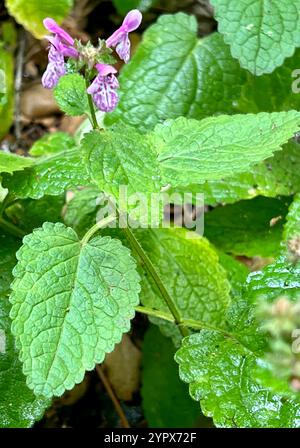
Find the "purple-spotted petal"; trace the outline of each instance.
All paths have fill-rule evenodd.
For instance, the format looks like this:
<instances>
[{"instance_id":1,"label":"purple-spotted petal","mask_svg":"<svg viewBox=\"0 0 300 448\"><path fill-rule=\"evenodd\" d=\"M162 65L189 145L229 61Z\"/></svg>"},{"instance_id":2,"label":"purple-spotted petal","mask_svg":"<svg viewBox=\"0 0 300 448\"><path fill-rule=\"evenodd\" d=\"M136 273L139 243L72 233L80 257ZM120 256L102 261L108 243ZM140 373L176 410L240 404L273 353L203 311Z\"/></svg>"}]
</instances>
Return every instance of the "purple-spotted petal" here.
<instances>
[{"instance_id":1,"label":"purple-spotted petal","mask_svg":"<svg viewBox=\"0 0 300 448\"><path fill-rule=\"evenodd\" d=\"M70 45L74 45L74 39L64 30L51 18L47 18L43 20L43 23L46 29L52 33L56 35L62 40L69 44Z\"/></svg>"},{"instance_id":2,"label":"purple-spotted petal","mask_svg":"<svg viewBox=\"0 0 300 448\"><path fill-rule=\"evenodd\" d=\"M57 71L55 63L49 63L45 72L43 75L42 80L42 84L44 88L50 89L54 88L57 84L60 77L59 73Z\"/></svg>"},{"instance_id":3,"label":"purple-spotted petal","mask_svg":"<svg viewBox=\"0 0 300 448\"><path fill-rule=\"evenodd\" d=\"M117 45L115 50L120 58L121 59L126 63L128 63L130 59L130 51L131 45L130 40L128 34L125 34Z\"/></svg>"},{"instance_id":4,"label":"purple-spotted petal","mask_svg":"<svg viewBox=\"0 0 300 448\"><path fill-rule=\"evenodd\" d=\"M108 112L113 111L116 107L118 103L119 99L118 94L116 90L119 86L119 82L113 73L106 76L102 76L98 75L92 84L88 89L88 93L92 94L94 103L98 109L104 112Z\"/></svg>"},{"instance_id":5,"label":"purple-spotted petal","mask_svg":"<svg viewBox=\"0 0 300 448\"><path fill-rule=\"evenodd\" d=\"M140 25L142 21L142 15L140 11L136 9L135 10L131 10L126 16L123 22L122 27L126 28L126 32L131 32L136 30Z\"/></svg>"}]
</instances>

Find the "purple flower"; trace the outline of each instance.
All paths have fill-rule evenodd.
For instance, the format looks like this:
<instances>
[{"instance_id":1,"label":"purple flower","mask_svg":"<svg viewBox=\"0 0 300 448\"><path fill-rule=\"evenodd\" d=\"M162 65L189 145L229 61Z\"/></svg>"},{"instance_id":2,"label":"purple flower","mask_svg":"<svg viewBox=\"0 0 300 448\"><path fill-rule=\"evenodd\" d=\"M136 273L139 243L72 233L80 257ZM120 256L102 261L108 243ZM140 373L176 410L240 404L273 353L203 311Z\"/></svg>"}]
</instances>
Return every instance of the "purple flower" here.
<instances>
[{"instance_id":1,"label":"purple flower","mask_svg":"<svg viewBox=\"0 0 300 448\"><path fill-rule=\"evenodd\" d=\"M126 63L128 63L130 58L130 47L129 32L135 31L140 25L142 20L142 14L137 10L131 10L126 16L121 26L106 42L107 47L115 47L117 53L122 60Z\"/></svg>"},{"instance_id":2,"label":"purple flower","mask_svg":"<svg viewBox=\"0 0 300 448\"><path fill-rule=\"evenodd\" d=\"M118 71L115 68L109 65L97 64L96 67L98 71L98 74L91 85L87 90L88 93L92 95L94 103L98 109L102 111L107 112L113 111L116 107L118 103L119 99L118 94L116 90L119 86L119 82L114 74Z\"/></svg>"},{"instance_id":3,"label":"purple flower","mask_svg":"<svg viewBox=\"0 0 300 448\"><path fill-rule=\"evenodd\" d=\"M47 38L50 43L50 49L48 55L48 60L49 62L46 70L42 78L42 83L45 88L50 89L56 86L60 77L66 73L64 62L64 57L70 57L77 58L79 54L73 46L74 42L73 38L57 24L54 20L50 18L46 18L43 22L45 27L55 35L53 36L47 36Z\"/></svg>"}]
</instances>

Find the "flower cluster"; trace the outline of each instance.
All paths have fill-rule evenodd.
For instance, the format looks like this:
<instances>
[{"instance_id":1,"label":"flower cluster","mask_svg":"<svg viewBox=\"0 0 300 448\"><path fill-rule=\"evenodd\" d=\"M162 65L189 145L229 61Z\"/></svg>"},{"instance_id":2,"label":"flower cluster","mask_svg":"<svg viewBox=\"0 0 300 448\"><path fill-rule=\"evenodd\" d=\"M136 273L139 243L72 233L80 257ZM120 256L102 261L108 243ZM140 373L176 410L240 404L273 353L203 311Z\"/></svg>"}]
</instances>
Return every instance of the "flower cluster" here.
<instances>
[{"instance_id":1,"label":"flower cluster","mask_svg":"<svg viewBox=\"0 0 300 448\"><path fill-rule=\"evenodd\" d=\"M94 52L96 57L92 63L93 69L91 72L89 64L85 76L92 74L97 75L86 92L92 96L94 103L99 110L106 112L114 110L118 103L119 98L117 90L120 86L116 76L117 71L114 67L103 62L100 57L108 51L110 52L114 49L120 58L127 64L130 59L130 46L129 33L136 30L140 26L142 19L142 14L137 10L133 10L128 13L119 29L108 39L99 46L99 50ZM52 89L57 85L59 78L67 73L65 63L65 58L71 58L81 63L80 68L84 67L85 52L81 43L77 42L51 18L47 18L43 21L45 28L54 35L46 37L50 43L48 58L48 66L42 78L42 83L45 88Z\"/></svg>"}]
</instances>

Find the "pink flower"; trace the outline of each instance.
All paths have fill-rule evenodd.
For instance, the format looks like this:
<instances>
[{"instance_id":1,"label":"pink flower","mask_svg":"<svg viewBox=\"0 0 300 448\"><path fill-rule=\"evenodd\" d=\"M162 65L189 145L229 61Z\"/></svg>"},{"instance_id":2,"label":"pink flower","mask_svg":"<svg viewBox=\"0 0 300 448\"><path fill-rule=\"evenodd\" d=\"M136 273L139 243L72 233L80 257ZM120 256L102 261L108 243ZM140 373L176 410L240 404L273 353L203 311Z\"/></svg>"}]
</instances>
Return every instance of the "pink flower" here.
<instances>
[{"instance_id":1,"label":"pink flower","mask_svg":"<svg viewBox=\"0 0 300 448\"><path fill-rule=\"evenodd\" d=\"M56 86L60 77L66 73L64 61L64 57L70 57L77 58L79 54L73 46L74 42L73 38L57 24L54 20L50 18L46 18L43 22L46 29L54 34L54 36L47 36L47 38L50 43L50 49L48 55L48 60L49 62L46 70L42 78L42 83L45 88L51 89Z\"/></svg>"},{"instance_id":2,"label":"pink flower","mask_svg":"<svg viewBox=\"0 0 300 448\"><path fill-rule=\"evenodd\" d=\"M126 16L121 26L106 42L107 47L115 47L117 53L122 60L126 63L128 63L130 58L130 46L131 46L129 38L129 32L135 31L140 25L142 20L142 15L139 10L131 10Z\"/></svg>"},{"instance_id":3,"label":"pink flower","mask_svg":"<svg viewBox=\"0 0 300 448\"><path fill-rule=\"evenodd\" d=\"M119 99L117 91L115 90L119 88L119 83L115 75L117 71L113 66L102 64L97 64L96 67L98 71L98 74L91 85L87 90L88 93L92 95L94 103L98 109L102 111L107 112L113 111L116 107L118 103Z\"/></svg>"}]
</instances>

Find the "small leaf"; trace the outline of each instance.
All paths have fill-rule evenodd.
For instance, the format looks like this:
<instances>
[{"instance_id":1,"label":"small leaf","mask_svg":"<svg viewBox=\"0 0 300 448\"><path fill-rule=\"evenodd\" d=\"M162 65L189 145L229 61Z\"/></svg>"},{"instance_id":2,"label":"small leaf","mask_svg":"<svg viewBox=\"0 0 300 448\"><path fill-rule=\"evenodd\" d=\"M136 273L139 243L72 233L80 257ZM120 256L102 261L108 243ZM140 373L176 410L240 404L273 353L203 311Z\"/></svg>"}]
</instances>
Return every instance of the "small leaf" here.
<instances>
[{"instance_id":1,"label":"small leaf","mask_svg":"<svg viewBox=\"0 0 300 448\"><path fill-rule=\"evenodd\" d=\"M32 159L19 156L1 151L0 152L0 173L13 173L13 172L22 170L27 167L31 166L34 162Z\"/></svg>"},{"instance_id":2,"label":"small leaf","mask_svg":"<svg viewBox=\"0 0 300 448\"><path fill-rule=\"evenodd\" d=\"M259 256L264 257L274 257L280 254L283 224L288 210L289 200L270 199L258 197L252 200L238 202L232 205L218 207L205 215L205 236L220 249L226 252L236 255L243 255L249 257Z\"/></svg>"},{"instance_id":3,"label":"small leaf","mask_svg":"<svg viewBox=\"0 0 300 448\"><path fill-rule=\"evenodd\" d=\"M170 182L172 186L181 185L187 185L192 182L202 182L206 180L216 180L226 176L245 171L253 164L260 162L269 157L291 138L298 130L300 123L300 114L294 111L269 114L265 113L229 116L221 116L209 118L199 121L182 117L175 120L169 120L161 125L157 125L153 133L153 143L158 154L158 159L164 179Z\"/></svg>"},{"instance_id":4,"label":"small leaf","mask_svg":"<svg viewBox=\"0 0 300 448\"><path fill-rule=\"evenodd\" d=\"M213 0L211 2L215 9L215 14L219 24L218 29L224 36L225 42L230 45L233 57L238 59L242 67L246 68L256 75L261 75L265 73L270 73L277 67L281 65L286 57L292 56L296 47L300 46L300 39L298 30L300 25L300 21L298 13L300 6L299 0L274 0L266 3L261 0Z\"/></svg>"},{"instance_id":5,"label":"small leaf","mask_svg":"<svg viewBox=\"0 0 300 448\"><path fill-rule=\"evenodd\" d=\"M86 90L87 89L84 78L78 74L69 74L61 77L54 91L54 96L61 110L67 114L71 116L79 116L84 114L88 112L89 108L88 102L88 98Z\"/></svg>"},{"instance_id":6,"label":"small leaf","mask_svg":"<svg viewBox=\"0 0 300 448\"><path fill-rule=\"evenodd\" d=\"M37 159L32 167L27 169L22 172L18 172L13 175L3 175L3 185L18 198L29 198L38 199L46 195L61 195L65 190L79 186L89 185L90 180L80 156L78 149L74 149Z\"/></svg>"},{"instance_id":7,"label":"small leaf","mask_svg":"<svg viewBox=\"0 0 300 448\"><path fill-rule=\"evenodd\" d=\"M41 38L45 36L47 32L43 25L43 19L50 17L60 23L68 14L73 4L73 0L61 0L58 2L55 0L48 0L45 2L41 2L38 0L6 0L5 2L9 12L16 20L20 24L29 31L37 38Z\"/></svg>"},{"instance_id":8,"label":"small leaf","mask_svg":"<svg viewBox=\"0 0 300 448\"><path fill-rule=\"evenodd\" d=\"M14 98L14 66L13 57L12 53L7 51L2 47L2 43L0 41L0 139L5 136L13 122ZM0 167L1 165L1 158L0 160Z\"/></svg>"},{"instance_id":9,"label":"small leaf","mask_svg":"<svg viewBox=\"0 0 300 448\"><path fill-rule=\"evenodd\" d=\"M133 9L138 9L142 12L146 11L158 1L156 0L113 0L114 5L120 15L124 15Z\"/></svg>"},{"instance_id":10,"label":"small leaf","mask_svg":"<svg viewBox=\"0 0 300 448\"><path fill-rule=\"evenodd\" d=\"M75 144L74 138L68 134L63 132L57 132L53 133L46 134L41 138L34 143L29 152L30 155L35 157L48 155L61 152L61 153L67 150L74 148Z\"/></svg>"},{"instance_id":11,"label":"small leaf","mask_svg":"<svg viewBox=\"0 0 300 448\"><path fill-rule=\"evenodd\" d=\"M4 234L0 233L0 295L6 294L10 290L10 285L13 279L12 270L15 265L17 261L15 255L15 253L20 246L20 242L12 237Z\"/></svg>"},{"instance_id":12,"label":"small leaf","mask_svg":"<svg viewBox=\"0 0 300 448\"><path fill-rule=\"evenodd\" d=\"M24 237L23 245L17 254L18 263L14 270L15 281L12 286L13 292L10 299L12 304L11 316L13 321L12 330L20 348L20 358L23 363L23 371L27 377L27 384L35 393L49 397L53 395L59 396L65 391L82 381L85 371L93 369L95 364L103 361L105 354L112 351L116 343L120 342L123 333L130 330L130 320L134 315L140 289L136 265L129 252L119 241L106 237L97 237L82 246L75 232L61 224L44 223L43 227Z\"/></svg>"},{"instance_id":13,"label":"small leaf","mask_svg":"<svg viewBox=\"0 0 300 448\"><path fill-rule=\"evenodd\" d=\"M143 346L142 395L143 401L143 407L148 425L152 428L187 428L196 427L196 423L200 420L201 413L198 405L189 398L188 393L187 386L182 383L178 376L178 368L174 360L174 346L171 341L164 337L156 327L152 326L147 330L144 341Z\"/></svg>"},{"instance_id":14,"label":"small leaf","mask_svg":"<svg viewBox=\"0 0 300 448\"><path fill-rule=\"evenodd\" d=\"M0 428L27 428L32 426L34 422L42 417L45 411L50 406L51 401L42 397L36 397L26 384L26 379L22 372L22 367L19 361L14 339L10 331L10 327L11 323L9 317L10 305L8 299L0 294L0 394L1 398L0 403Z\"/></svg>"},{"instance_id":15,"label":"small leaf","mask_svg":"<svg viewBox=\"0 0 300 448\"><path fill-rule=\"evenodd\" d=\"M287 241L295 237L299 237L300 235L300 193L296 194L292 203L290 206L286 221L286 223L284 229L284 234L283 236L285 241Z\"/></svg>"}]
</instances>

